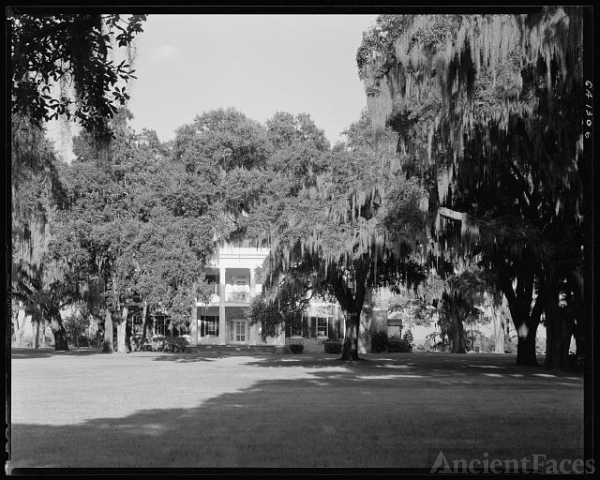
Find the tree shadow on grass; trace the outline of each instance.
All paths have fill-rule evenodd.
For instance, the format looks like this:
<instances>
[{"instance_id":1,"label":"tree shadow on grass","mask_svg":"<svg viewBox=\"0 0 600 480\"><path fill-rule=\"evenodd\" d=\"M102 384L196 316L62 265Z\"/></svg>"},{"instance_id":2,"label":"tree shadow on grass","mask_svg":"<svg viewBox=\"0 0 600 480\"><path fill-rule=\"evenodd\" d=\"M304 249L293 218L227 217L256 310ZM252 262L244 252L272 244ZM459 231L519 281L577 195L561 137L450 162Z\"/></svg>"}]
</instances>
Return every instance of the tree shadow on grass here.
<instances>
[{"instance_id":1,"label":"tree shadow on grass","mask_svg":"<svg viewBox=\"0 0 600 480\"><path fill-rule=\"evenodd\" d=\"M228 355L210 354L179 353L167 353L156 356L152 361L165 362L185 363L208 362L213 362L220 359L228 357L226 356Z\"/></svg>"},{"instance_id":2,"label":"tree shadow on grass","mask_svg":"<svg viewBox=\"0 0 600 480\"><path fill-rule=\"evenodd\" d=\"M300 372L279 370L283 378L258 380L249 387L215 396L199 402L197 407L142 410L122 418L100 418L68 425L12 424L12 460L8 467L72 468L295 468L430 468L440 448L470 451L476 446L484 447L492 459L494 455L521 458L528 453L544 454L571 448L579 454L582 447L582 427L583 407L578 408L581 391L559 385L560 395L548 396L545 389L523 389L524 384L513 378L504 379L513 391L500 397L494 388L477 389L453 388L435 375L417 375L422 368L417 365L404 369L381 369L375 361L359 362L360 368L344 367L331 371L300 367ZM538 386L558 382L554 379L537 377ZM479 373L479 380L484 383L492 381ZM117 401L118 391L107 402Z\"/></svg>"},{"instance_id":3,"label":"tree shadow on grass","mask_svg":"<svg viewBox=\"0 0 600 480\"><path fill-rule=\"evenodd\" d=\"M186 363L207 362L213 362L219 360L234 358L248 358L253 360L258 359L268 359L273 357L275 355L269 354L265 354L255 353L251 354L247 353L232 353L210 352L181 353L165 353L157 355L154 359L154 361L163 362Z\"/></svg>"},{"instance_id":4,"label":"tree shadow on grass","mask_svg":"<svg viewBox=\"0 0 600 480\"><path fill-rule=\"evenodd\" d=\"M37 349L29 348L11 348L11 359L26 359L47 358L57 356L86 356L99 354L104 355L108 354L103 353L101 349L95 348L87 348L71 349L66 351L62 350L56 350L48 348Z\"/></svg>"},{"instance_id":5,"label":"tree shadow on grass","mask_svg":"<svg viewBox=\"0 0 600 480\"><path fill-rule=\"evenodd\" d=\"M373 369L415 368L424 374L422 375L449 374L477 376L484 374L500 377L506 375L516 378L565 378L575 380L583 380L583 372L546 370L541 366L520 366L515 363L516 355L476 354L459 354L424 352L417 353L396 353L366 354L361 357L360 361L348 362L341 361L338 355L326 355L322 354L267 356L267 360L261 360L249 364L269 368L302 366L312 368L343 366L354 371Z\"/></svg>"}]
</instances>

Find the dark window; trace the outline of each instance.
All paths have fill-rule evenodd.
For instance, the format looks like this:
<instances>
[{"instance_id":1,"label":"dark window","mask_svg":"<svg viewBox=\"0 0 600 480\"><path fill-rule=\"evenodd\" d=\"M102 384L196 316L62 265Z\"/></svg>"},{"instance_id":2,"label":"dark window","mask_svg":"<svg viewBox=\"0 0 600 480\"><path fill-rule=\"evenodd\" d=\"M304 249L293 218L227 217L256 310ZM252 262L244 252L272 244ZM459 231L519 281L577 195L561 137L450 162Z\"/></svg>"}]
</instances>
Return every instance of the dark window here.
<instances>
[{"instance_id":1,"label":"dark window","mask_svg":"<svg viewBox=\"0 0 600 480\"><path fill-rule=\"evenodd\" d=\"M322 336L327 337L328 335L328 319L323 317L317 317L317 336Z\"/></svg>"},{"instance_id":2,"label":"dark window","mask_svg":"<svg viewBox=\"0 0 600 480\"><path fill-rule=\"evenodd\" d=\"M219 316L200 316L199 321L200 332L200 336L205 336L210 335L219 336Z\"/></svg>"},{"instance_id":3,"label":"dark window","mask_svg":"<svg viewBox=\"0 0 600 480\"><path fill-rule=\"evenodd\" d=\"M164 335L166 336L168 334L169 320L163 315L155 315L154 317L155 333L159 335Z\"/></svg>"}]
</instances>

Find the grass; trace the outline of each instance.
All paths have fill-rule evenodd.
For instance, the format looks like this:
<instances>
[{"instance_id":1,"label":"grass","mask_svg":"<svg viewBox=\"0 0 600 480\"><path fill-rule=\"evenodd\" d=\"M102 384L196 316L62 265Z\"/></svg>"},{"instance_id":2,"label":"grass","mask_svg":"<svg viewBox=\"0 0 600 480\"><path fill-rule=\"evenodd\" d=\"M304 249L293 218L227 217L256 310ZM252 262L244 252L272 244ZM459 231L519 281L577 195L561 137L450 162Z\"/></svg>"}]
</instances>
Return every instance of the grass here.
<instances>
[{"instance_id":1,"label":"grass","mask_svg":"<svg viewBox=\"0 0 600 480\"><path fill-rule=\"evenodd\" d=\"M11 402L11 458L7 468L79 468L146 467L152 468L271 467L328 467L377 468L430 467L440 450L469 454L478 449L501 458L522 457L525 453L572 452L573 457L583 458L583 381L580 374L552 373L539 368L515 367L513 355L474 354L460 355L426 353L365 354L366 361L345 364L326 354L239 356L137 352L127 355L97 353L94 349L66 352L13 350Z\"/></svg>"}]
</instances>

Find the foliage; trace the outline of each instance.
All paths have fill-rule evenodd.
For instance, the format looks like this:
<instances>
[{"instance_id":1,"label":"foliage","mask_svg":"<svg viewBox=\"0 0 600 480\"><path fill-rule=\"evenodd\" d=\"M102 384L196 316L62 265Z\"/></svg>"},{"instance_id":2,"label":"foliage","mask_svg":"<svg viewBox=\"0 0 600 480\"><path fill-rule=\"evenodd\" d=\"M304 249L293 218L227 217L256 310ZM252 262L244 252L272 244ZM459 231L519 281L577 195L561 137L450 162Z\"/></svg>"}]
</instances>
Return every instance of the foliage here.
<instances>
[{"instance_id":1,"label":"foliage","mask_svg":"<svg viewBox=\"0 0 600 480\"><path fill-rule=\"evenodd\" d=\"M376 331L371 336L371 353L379 353L386 352L388 347L388 336L386 331Z\"/></svg>"},{"instance_id":2,"label":"foliage","mask_svg":"<svg viewBox=\"0 0 600 480\"><path fill-rule=\"evenodd\" d=\"M401 16L396 19L384 42L374 41L382 32L370 32L361 46L359 68L371 83L380 83L379 96L368 99L376 131L382 132L386 121L400 136L399 153L413 168L411 174L422 178L428 189L433 232L432 249L436 256L445 256L454 264L466 258L475 259L497 275L497 283L507 297L516 329L527 333L520 337L518 363L535 364L534 338L542 310L551 318L550 328L562 329L556 304L562 290L577 291L572 300L575 306L582 297L582 227L584 195L582 180L586 168L582 157L581 100L583 94L582 57L583 8L546 7L525 15L464 15L445 18L432 15ZM556 348L566 352L565 345L555 341ZM558 339L559 334L551 334L548 339Z\"/></svg>"},{"instance_id":3,"label":"foliage","mask_svg":"<svg viewBox=\"0 0 600 480\"><path fill-rule=\"evenodd\" d=\"M82 309L76 308L71 314L67 315L63 318L63 322L67 335L71 342L78 346L81 338L88 343L93 339L88 338L86 334L90 325L90 316L88 311L84 308Z\"/></svg>"},{"instance_id":4,"label":"foliage","mask_svg":"<svg viewBox=\"0 0 600 480\"><path fill-rule=\"evenodd\" d=\"M322 169L311 184L305 184L299 189L284 190L290 195L265 196L251 211L247 222L264 225L260 230L247 228L247 233L253 233L257 241L268 243L272 251L267 263L268 275L265 285L273 289L275 297L283 298L277 292L283 292L290 297L302 298L308 291L337 299L353 327L346 328L348 355L357 357L357 338L354 333L358 327L355 323L359 317L368 287L384 286L401 282L416 286L425 276L416 258L410 258L416 238L424 235L420 199L421 189L417 183L406 179L398 167L390 174L389 169L394 159L354 142L351 146L338 145L330 152L323 152ZM389 197L396 199L395 208L388 208ZM279 178L276 170L270 172L269 178ZM277 210L277 217L269 215ZM361 138L353 133L351 138ZM290 288L281 288L288 283Z\"/></svg>"},{"instance_id":5,"label":"foliage","mask_svg":"<svg viewBox=\"0 0 600 480\"><path fill-rule=\"evenodd\" d=\"M342 352L342 343L340 342L327 341L323 343L324 347L325 353L333 354L337 354Z\"/></svg>"},{"instance_id":6,"label":"foliage","mask_svg":"<svg viewBox=\"0 0 600 480\"><path fill-rule=\"evenodd\" d=\"M78 121L88 132L92 132L99 138L105 137L109 132L107 121L115 115L119 106L125 104L129 97L123 84L135 78L131 63L131 47L136 36L143 31L142 25L147 15L132 15L127 17L117 14L38 14L24 8L10 8L7 16L11 35L11 74L12 86L11 97L13 114L20 114L38 126L51 119L63 116ZM117 64L111 56L114 51L123 47L128 50L130 58Z\"/></svg>"},{"instance_id":7,"label":"foliage","mask_svg":"<svg viewBox=\"0 0 600 480\"><path fill-rule=\"evenodd\" d=\"M220 169L230 171L239 168L251 169L265 164L270 152L270 148L265 127L247 117L233 108L212 110L197 116L192 124L182 126L177 130L174 145L174 153L177 160L185 165L188 172L195 172L213 180L220 176Z\"/></svg>"},{"instance_id":8,"label":"foliage","mask_svg":"<svg viewBox=\"0 0 600 480\"><path fill-rule=\"evenodd\" d=\"M303 352L304 346L305 345L299 344L291 344L287 346L293 354L299 354Z\"/></svg>"},{"instance_id":9,"label":"foliage","mask_svg":"<svg viewBox=\"0 0 600 480\"><path fill-rule=\"evenodd\" d=\"M392 337L388 339L387 351L391 353L399 353L397 352L407 353L412 351L412 343L408 342L406 339L402 338L402 339L396 337Z\"/></svg>"},{"instance_id":10,"label":"foliage","mask_svg":"<svg viewBox=\"0 0 600 480\"><path fill-rule=\"evenodd\" d=\"M170 159L163 155L166 151L153 133L145 131L142 139L129 128L130 111L122 110L112 123L115 138L103 155L99 156L89 135L82 133L74 142L76 158L72 164L64 167L62 176L69 199L53 226L56 236L49 252L55 258L67 258L68 269L86 286L85 300L93 311L109 311L118 321L123 308L140 308L145 304L149 306L149 312L156 311L168 315L174 329L188 325L191 305L209 288L203 280L204 264L212 252L212 217L203 218L203 212L186 208L181 202L185 195L180 186L186 183L185 173L180 164L171 165Z\"/></svg>"},{"instance_id":11,"label":"foliage","mask_svg":"<svg viewBox=\"0 0 600 480\"><path fill-rule=\"evenodd\" d=\"M171 352L176 353L180 353L185 352L187 347L189 343L186 338L180 337L167 337L163 346L163 351Z\"/></svg>"},{"instance_id":12,"label":"foliage","mask_svg":"<svg viewBox=\"0 0 600 480\"><path fill-rule=\"evenodd\" d=\"M280 324L287 330L296 331L302 329L302 315L311 298L310 291L310 284L306 283L306 279L298 270L298 274L288 281L281 283L278 287L253 298L248 313L251 325L260 323L263 340L270 336L277 336Z\"/></svg>"}]
</instances>

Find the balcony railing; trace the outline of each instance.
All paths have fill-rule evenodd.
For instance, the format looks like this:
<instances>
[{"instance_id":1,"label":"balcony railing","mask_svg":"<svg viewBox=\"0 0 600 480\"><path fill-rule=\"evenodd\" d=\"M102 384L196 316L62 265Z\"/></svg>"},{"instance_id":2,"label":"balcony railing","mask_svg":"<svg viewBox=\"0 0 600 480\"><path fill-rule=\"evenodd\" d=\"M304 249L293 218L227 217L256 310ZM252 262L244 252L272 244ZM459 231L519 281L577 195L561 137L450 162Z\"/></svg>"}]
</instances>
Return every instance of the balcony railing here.
<instances>
[{"instance_id":1,"label":"balcony railing","mask_svg":"<svg viewBox=\"0 0 600 480\"><path fill-rule=\"evenodd\" d=\"M249 285L237 285L225 284L225 303L249 303L252 297L261 292L262 287L259 283L255 287L255 292L253 296ZM211 294L210 299L210 304L220 304L220 296L217 288L216 293Z\"/></svg>"}]
</instances>

